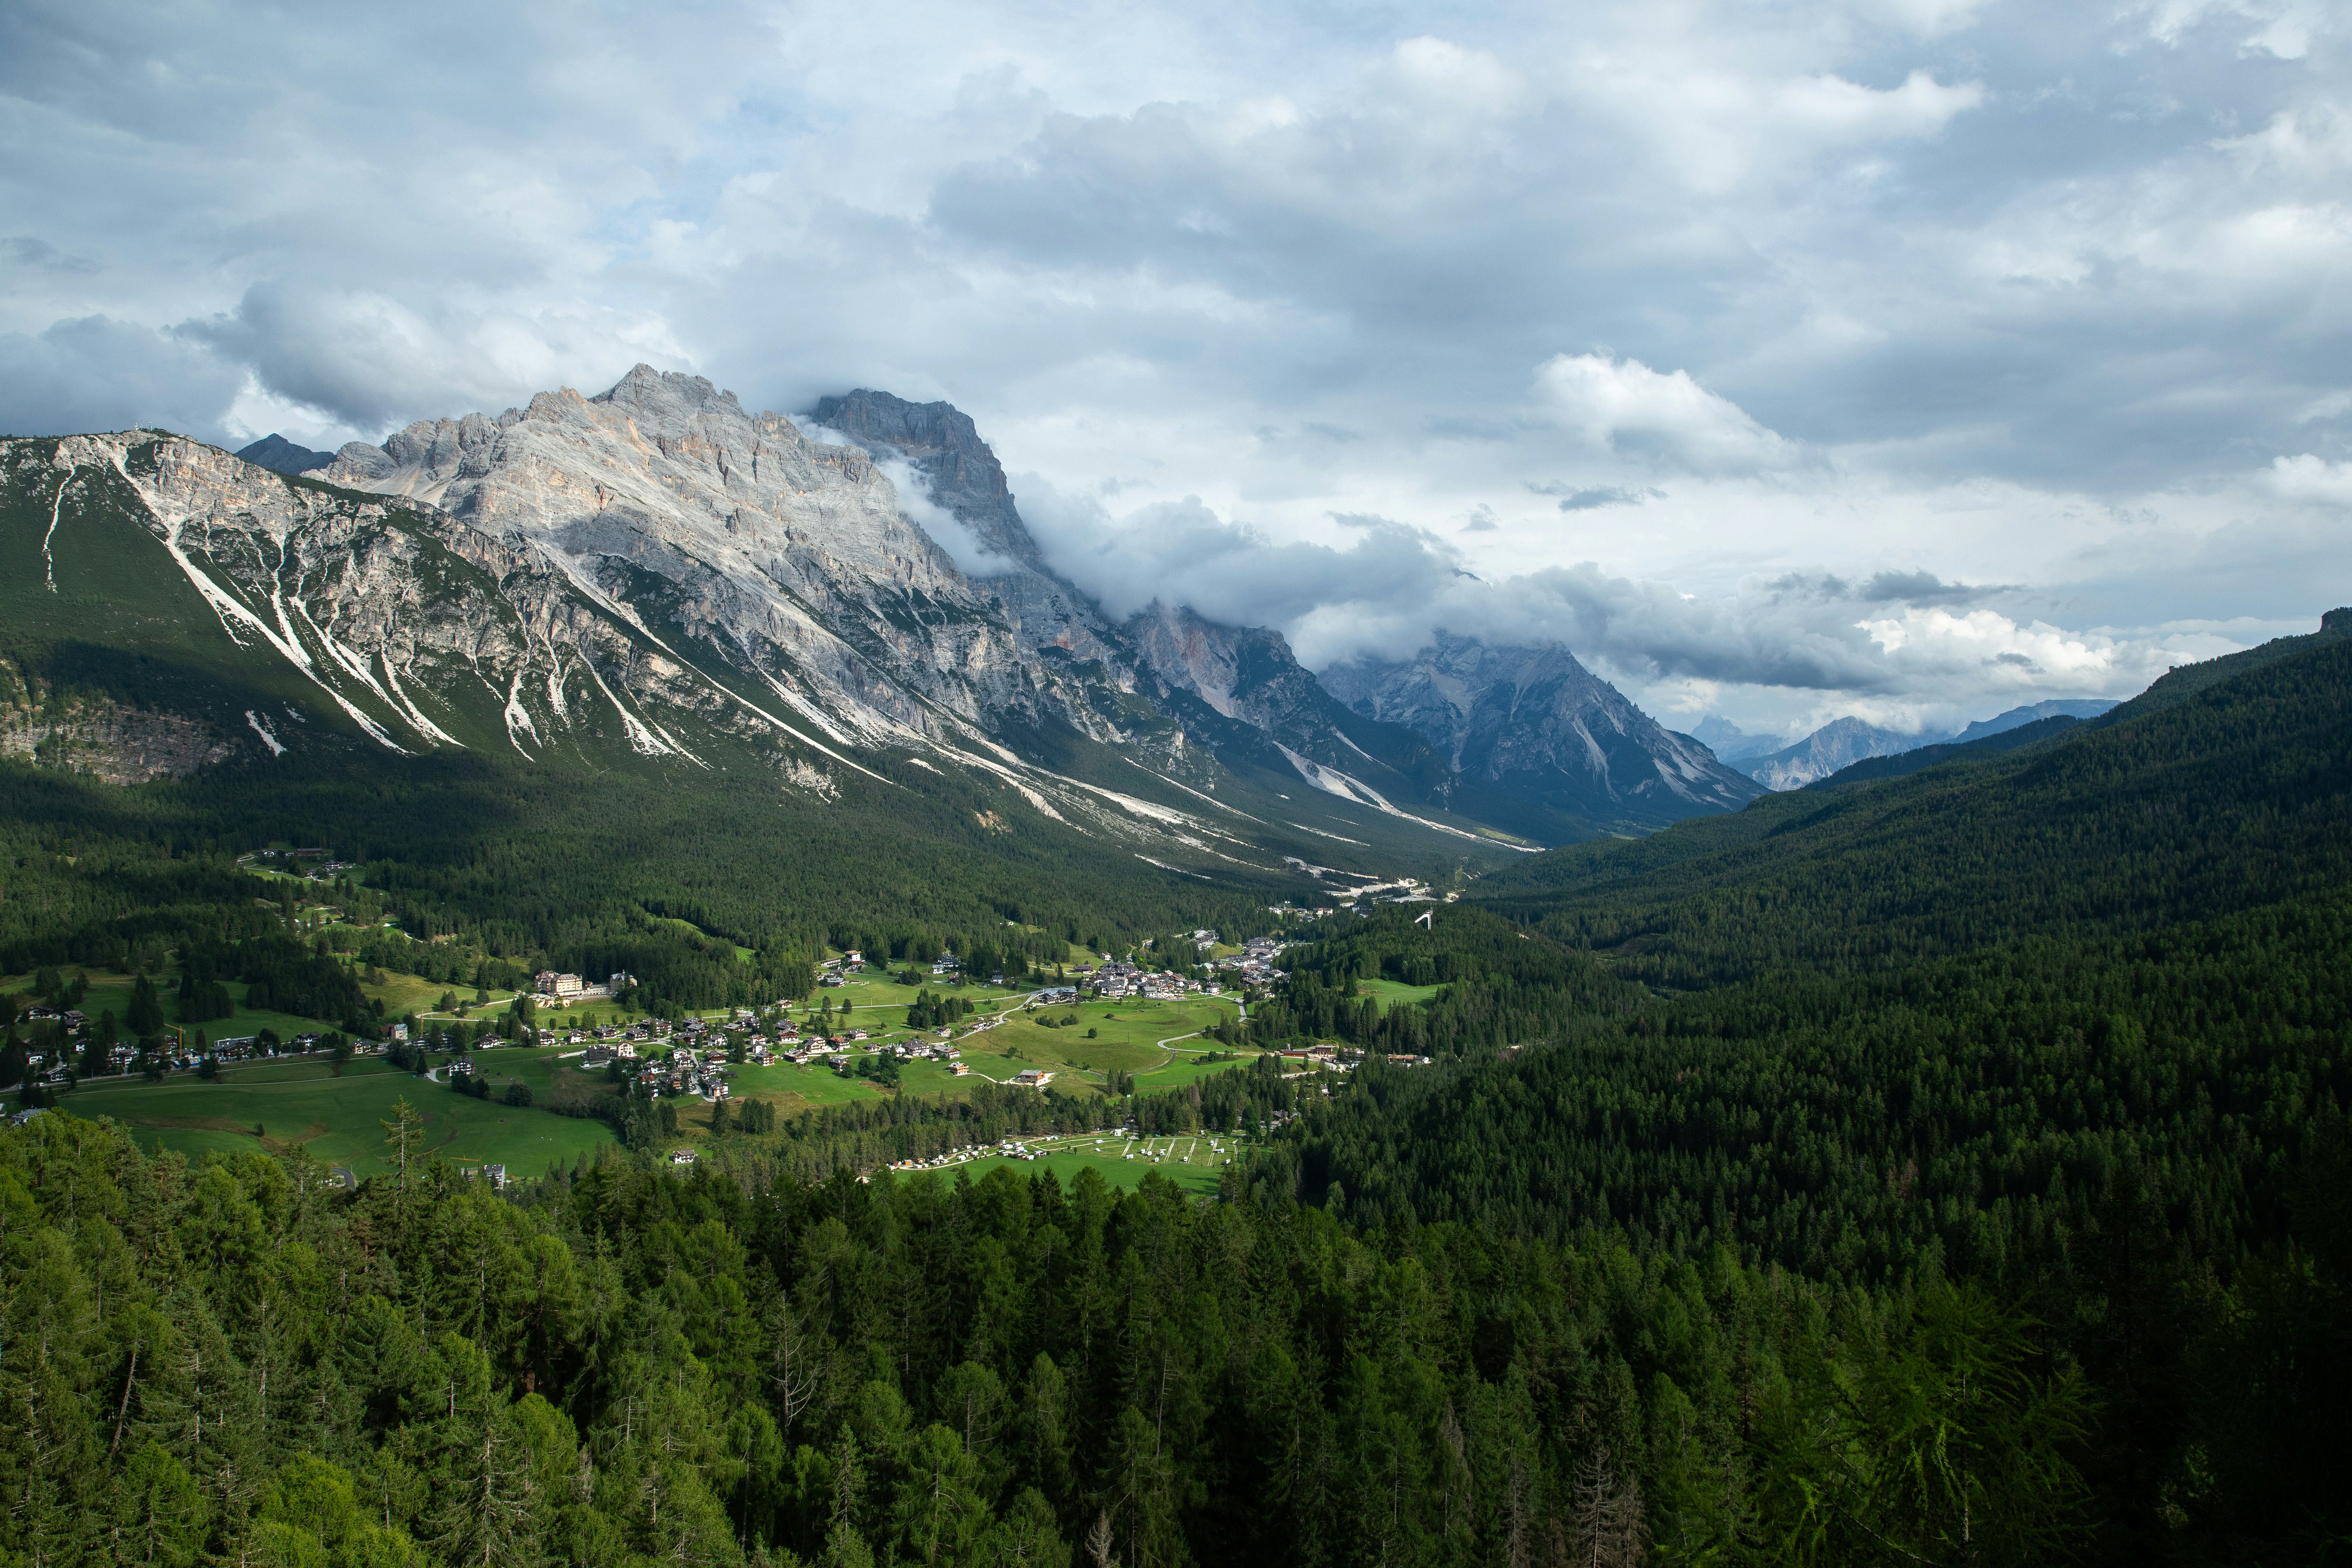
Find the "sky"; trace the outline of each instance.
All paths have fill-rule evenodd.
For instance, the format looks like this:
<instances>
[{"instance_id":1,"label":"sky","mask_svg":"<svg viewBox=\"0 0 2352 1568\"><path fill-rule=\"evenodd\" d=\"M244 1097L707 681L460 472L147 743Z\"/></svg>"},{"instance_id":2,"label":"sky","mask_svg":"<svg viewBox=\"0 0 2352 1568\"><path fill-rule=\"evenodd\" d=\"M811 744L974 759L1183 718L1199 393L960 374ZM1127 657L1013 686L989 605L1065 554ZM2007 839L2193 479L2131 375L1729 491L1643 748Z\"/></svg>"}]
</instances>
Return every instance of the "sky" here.
<instances>
[{"instance_id":1,"label":"sky","mask_svg":"<svg viewBox=\"0 0 2352 1568\"><path fill-rule=\"evenodd\" d=\"M1307 664L1407 656L1438 633L1563 645L1677 729L1709 714L1790 737L1849 712L1904 730L1943 728L2047 697L2127 697L2171 665L2313 626L2352 584L2352 11L2313 0L1822 4L1656 0L1576 5L912 3L295 5L11 0L0 25L0 429L26 435L159 425L234 446L272 430L320 447L570 385L593 395L639 362L707 375L752 407L794 412L854 385L951 401L976 418L1053 562L1116 613L1177 599L1220 621L1280 627Z\"/></svg>"}]
</instances>

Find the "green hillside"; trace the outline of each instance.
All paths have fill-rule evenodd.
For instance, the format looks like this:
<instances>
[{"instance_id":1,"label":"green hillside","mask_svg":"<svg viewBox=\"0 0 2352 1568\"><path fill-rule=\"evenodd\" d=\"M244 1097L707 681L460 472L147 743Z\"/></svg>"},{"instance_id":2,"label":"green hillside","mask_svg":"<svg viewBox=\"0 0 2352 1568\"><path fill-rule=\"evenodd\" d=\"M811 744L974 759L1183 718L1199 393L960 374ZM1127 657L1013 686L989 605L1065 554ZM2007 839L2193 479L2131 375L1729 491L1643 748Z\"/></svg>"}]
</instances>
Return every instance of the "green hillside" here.
<instances>
[{"instance_id":1,"label":"green hillside","mask_svg":"<svg viewBox=\"0 0 2352 1568\"><path fill-rule=\"evenodd\" d=\"M1324 945L1326 970L1392 974L1463 947L1485 917L1561 975L1518 1049L1422 1070L1366 1063L1356 1084L1260 1160L1261 1180L1307 1194L1368 1229L1442 1223L1588 1249L1625 1236L1643 1257L1738 1263L1902 1300L1949 1279L1975 1281L2043 1324L2045 1352L2079 1372L2098 1414L2076 1452L2089 1496L2080 1549L2097 1561L2305 1561L2348 1521L2313 1467L2348 1438L2335 1371L2304 1383L2280 1370L2352 1330L2341 1185L2352 1169L2352 988L2340 957L2352 934L2352 641L2324 638L2108 726L2081 728L2020 755L1954 762L1906 777L1761 801L1733 818L1680 826L1641 844L1559 849L1510 873L1453 937L1379 921ZM1393 1024L1331 1014L1341 1033L1379 1047L1400 1037ZM1304 962L1293 994L1312 1002L1325 983Z\"/></svg>"},{"instance_id":2,"label":"green hillside","mask_svg":"<svg viewBox=\"0 0 2352 1568\"><path fill-rule=\"evenodd\" d=\"M1486 907L1613 963L1617 974L1677 989L1726 984L1794 967L1842 974L2029 936L2149 930L2328 891L2352 873L2352 816L2344 785L2352 742L2339 709L2352 674L2352 641L2333 640L2113 726L2083 726L2023 753L1953 763L1885 783L1769 796L1728 817L1681 825L1639 843L1567 847L1496 873L1479 885Z\"/></svg>"}]
</instances>

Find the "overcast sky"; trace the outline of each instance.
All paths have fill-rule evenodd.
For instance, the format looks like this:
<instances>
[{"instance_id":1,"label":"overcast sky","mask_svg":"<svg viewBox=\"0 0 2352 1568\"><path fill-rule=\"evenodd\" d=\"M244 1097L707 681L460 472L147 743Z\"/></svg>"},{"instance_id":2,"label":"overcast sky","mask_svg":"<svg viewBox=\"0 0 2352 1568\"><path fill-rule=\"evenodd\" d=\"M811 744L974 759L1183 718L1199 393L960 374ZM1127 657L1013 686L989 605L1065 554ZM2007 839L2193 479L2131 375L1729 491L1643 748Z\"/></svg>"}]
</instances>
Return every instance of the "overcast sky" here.
<instances>
[{"instance_id":1,"label":"overcast sky","mask_svg":"<svg viewBox=\"0 0 2352 1568\"><path fill-rule=\"evenodd\" d=\"M1413 648L1433 631L1563 642L1678 728L1708 712L1791 733L1848 711L1908 727L1961 721L2047 696L2129 695L2170 663L2298 630L2352 596L2352 75L2346 6L2312 0L1793 5L1687 0L1565 5L916 4L289 6L12 0L0 30L0 428L32 433L160 424L235 445L272 429L319 447L568 384L599 392L637 361L706 374L752 406L791 411L856 384L954 402L979 420L1054 558L1117 611L1174 596L1217 618L1282 626L1307 663Z\"/></svg>"}]
</instances>

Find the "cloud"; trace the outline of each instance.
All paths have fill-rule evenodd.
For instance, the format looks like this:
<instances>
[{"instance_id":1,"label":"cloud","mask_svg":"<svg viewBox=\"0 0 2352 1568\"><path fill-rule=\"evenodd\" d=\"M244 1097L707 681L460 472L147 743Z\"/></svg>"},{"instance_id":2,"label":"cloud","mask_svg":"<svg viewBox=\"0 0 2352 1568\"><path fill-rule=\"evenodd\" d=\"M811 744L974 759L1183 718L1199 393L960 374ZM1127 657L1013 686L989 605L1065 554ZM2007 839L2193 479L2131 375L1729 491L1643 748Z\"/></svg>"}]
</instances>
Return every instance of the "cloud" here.
<instances>
[{"instance_id":1,"label":"cloud","mask_svg":"<svg viewBox=\"0 0 2352 1568\"><path fill-rule=\"evenodd\" d=\"M1621 675L1663 700L1696 700L1713 670L1787 670L1793 684L1711 687L1748 702L1918 704L2061 678L2065 660L2026 638L1963 656L1967 637L1917 626L1892 651L1853 628L1937 610L2139 645L2190 621L2242 639L2352 596L2336 516L2352 437L2352 234L2341 192L2352 161L2347 29L2312 0L2170 0L2103 10L1956 0L1726 0L1391 12L1292 4L830 0L540 12L429 1L235 31L197 10L23 0L5 14L0 89L16 156L0 168L0 211L39 215L0 246L0 420L29 430L163 421L201 434L281 428L311 445L613 378L638 359L709 374L751 406L791 409L856 384L957 402L1024 479L1020 498L1070 572L1121 605L1152 584L1221 618L1279 624L1312 648L1405 646L1440 620L1604 638Z\"/></svg>"},{"instance_id":2,"label":"cloud","mask_svg":"<svg viewBox=\"0 0 2352 1568\"><path fill-rule=\"evenodd\" d=\"M988 549L971 530L934 499L929 484L906 458L876 453L876 466L889 479L897 491L900 513L919 525L949 554L960 571L969 577L984 578L1003 574L1017 563ZM824 444L840 444L839 434L825 426L803 422L803 430Z\"/></svg>"},{"instance_id":3,"label":"cloud","mask_svg":"<svg viewBox=\"0 0 2352 1568\"><path fill-rule=\"evenodd\" d=\"M1038 475L1022 475L1012 481L1031 531L1053 563L1115 617L1126 618L1156 602L1191 605L1226 624L1296 628L1321 617L1361 613L1391 616L1406 607L1432 605L1456 577L1458 559L1451 547L1425 531L1372 515L1334 518L1356 536L1345 549L1312 541L1281 541L1221 517L1197 496L1149 504L1115 518L1094 498L1058 491Z\"/></svg>"},{"instance_id":4,"label":"cloud","mask_svg":"<svg viewBox=\"0 0 2352 1568\"><path fill-rule=\"evenodd\" d=\"M1794 710L1814 723L1856 710L1908 726L1953 715L1979 716L2048 696L2130 696L2183 658L2181 639L2164 635L2074 631L1990 607L1955 608L1930 603L1898 603L1857 616L1853 599L1757 583L1717 597L1692 597L1664 584L1619 576L1588 564L1542 570L1491 585L1457 581L1353 643L1310 616L1301 651L1326 664L1362 657L1392 657L1418 627L1473 637L1493 645L1559 643L1654 704L1697 693L1709 708L1773 691L1802 700ZM2236 645L2198 644L2197 656Z\"/></svg>"},{"instance_id":5,"label":"cloud","mask_svg":"<svg viewBox=\"0 0 2352 1568\"><path fill-rule=\"evenodd\" d=\"M1343 520L1355 539L1348 545L1278 540L1222 518L1195 496L1114 516L1096 498L1061 494L1034 475L1015 480L1031 529L1050 558L1117 617L1160 602L1190 605L1216 620L1280 628L1308 667L1403 657L1444 632L1504 645L1562 645L1641 694L1673 698L1701 688L1718 704L1728 691L1797 693L1819 714L1867 706L1876 720L1915 724L1925 715L1978 717L2044 696L2129 696L2182 658L2180 640L2160 635L2074 632L1985 602L2015 590L1948 582L1931 573L1883 571L1855 581L1822 572L1747 582L1729 594L1704 597L1585 563L1526 571L1489 582L1463 570L1453 548L1391 520L1358 515ZM2237 645L2198 644L2199 656Z\"/></svg>"},{"instance_id":6,"label":"cloud","mask_svg":"<svg viewBox=\"0 0 2352 1568\"><path fill-rule=\"evenodd\" d=\"M0 256L17 266L56 273L91 273L99 270L98 264L88 258L68 255L46 240L31 236L0 237Z\"/></svg>"},{"instance_id":7,"label":"cloud","mask_svg":"<svg viewBox=\"0 0 2352 1568\"><path fill-rule=\"evenodd\" d=\"M96 315L57 322L37 334L0 333L0 431L21 435L72 434L154 426L212 439L247 380L241 368L201 347L132 323Z\"/></svg>"},{"instance_id":8,"label":"cloud","mask_svg":"<svg viewBox=\"0 0 2352 1568\"><path fill-rule=\"evenodd\" d=\"M451 309L436 301L417 309L382 290L334 289L272 281L248 287L234 310L181 324L176 333L250 367L261 388L289 401L314 408L355 429L373 430L400 423L424 410L445 412L521 405L534 392L569 384L601 391L640 359L691 368L661 323L607 311L488 311Z\"/></svg>"},{"instance_id":9,"label":"cloud","mask_svg":"<svg viewBox=\"0 0 2352 1568\"><path fill-rule=\"evenodd\" d=\"M1650 500L1664 499L1665 492L1655 489L1636 489L1622 486L1571 487L1557 483L1538 484L1530 483L1528 489L1535 493L1558 497L1558 510L1564 512L1590 510L1616 506L1639 505Z\"/></svg>"},{"instance_id":10,"label":"cloud","mask_svg":"<svg viewBox=\"0 0 2352 1568\"><path fill-rule=\"evenodd\" d=\"M1793 445L1762 426L1730 401L1699 386L1685 370L1662 374L1639 361L1589 353L1556 355L1538 370L1538 385L1564 428L1594 449L1648 458L1661 465L1705 473L1751 472L1794 462L1798 455Z\"/></svg>"},{"instance_id":11,"label":"cloud","mask_svg":"<svg viewBox=\"0 0 2352 1568\"><path fill-rule=\"evenodd\" d=\"M2196 29L2213 23L2239 34L2239 48L2244 53L2263 53L2284 60L2302 59L2312 47L2314 33L2326 26L2326 11L2310 0L2156 0L2136 8L2147 16L2147 36L2170 48L2180 48Z\"/></svg>"},{"instance_id":12,"label":"cloud","mask_svg":"<svg viewBox=\"0 0 2352 1568\"><path fill-rule=\"evenodd\" d=\"M2275 458L2272 467L2263 477L2269 489L2282 498L2296 502L2315 502L2340 506L2352 504L2352 462L2332 462L2309 453Z\"/></svg>"},{"instance_id":13,"label":"cloud","mask_svg":"<svg viewBox=\"0 0 2352 1568\"><path fill-rule=\"evenodd\" d=\"M2017 585L1979 585L1944 582L1934 574L1922 571L1899 572L1881 570L1864 581L1851 583L1834 574L1806 575L1800 574L1782 576L1770 584L1775 594L1809 595L1826 600L1851 600L1869 605L1899 601L1910 605L1933 605L1972 602L2018 592Z\"/></svg>"}]
</instances>

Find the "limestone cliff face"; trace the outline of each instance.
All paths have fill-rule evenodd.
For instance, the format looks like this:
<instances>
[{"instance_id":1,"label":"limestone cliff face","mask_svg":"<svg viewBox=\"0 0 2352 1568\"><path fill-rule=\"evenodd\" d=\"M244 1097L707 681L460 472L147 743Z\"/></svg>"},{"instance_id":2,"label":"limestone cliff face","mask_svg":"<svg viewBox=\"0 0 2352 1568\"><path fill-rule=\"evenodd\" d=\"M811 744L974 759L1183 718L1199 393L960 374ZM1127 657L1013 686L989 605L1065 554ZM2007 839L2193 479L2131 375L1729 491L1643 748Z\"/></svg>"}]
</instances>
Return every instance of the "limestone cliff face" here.
<instances>
[{"instance_id":1,"label":"limestone cliff face","mask_svg":"<svg viewBox=\"0 0 2352 1568\"><path fill-rule=\"evenodd\" d=\"M1898 753L1948 738L1940 734L1909 735L1878 727L1854 717L1845 717L1825 725L1792 746L1763 755L1741 758L1741 764L1765 788L1776 791L1797 789L1835 773L1857 761Z\"/></svg>"},{"instance_id":2,"label":"limestone cliff face","mask_svg":"<svg viewBox=\"0 0 2352 1568\"><path fill-rule=\"evenodd\" d=\"M282 751L277 730L309 704L334 708L384 747L412 752L448 746L503 744L533 757L583 719L583 739L608 735L644 754L686 752L648 709L700 713L729 731L758 729L758 718L583 595L541 552L484 533L436 510L298 483L199 442L142 431L62 440L52 462L72 476L111 476L135 498L138 520L267 689L290 674L298 701L247 713L247 741Z\"/></svg>"},{"instance_id":3,"label":"limestone cliff face","mask_svg":"<svg viewBox=\"0 0 2352 1568\"><path fill-rule=\"evenodd\" d=\"M1013 717L1058 719L1099 740L1126 738L1083 675L1043 658L995 579L972 580L905 510L893 482L864 447L810 440L789 417L750 413L706 380L638 367L609 392L590 399L570 390L538 395L526 409L411 425L378 447L351 444L322 476L331 483L429 502L482 534L538 555L593 602L655 635L677 634L732 663L841 738L879 742L909 732L934 738ZM1027 539L1005 496L1000 540Z\"/></svg>"},{"instance_id":4,"label":"limestone cliff face","mask_svg":"<svg viewBox=\"0 0 2352 1568\"><path fill-rule=\"evenodd\" d=\"M1564 647L1490 647L1475 639L1441 634L1429 647L1409 661L1364 661L1324 671L1324 682L1359 713L1406 725L1432 743L1457 773L1602 823L1647 827L1696 814L1736 808L1762 793L1755 783L1718 762L1703 744L1662 728L1608 683L1590 674Z\"/></svg>"},{"instance_id":5,"label":"limestone cliff face","mask_svg":"<svg viewBox=\"0 0 2352 1568\"><path fill-rule=\"evenodd\" d=\"M1132 651L1121 647L1093 604L1051 569L1022 519L1001 466L969 416L944 402L917 405L882 392L863 389L820 400L810 419L850 438L879 457L903 458L931 502L944 509L970 533L981 554L971 565L980 574L976 582L1034 647L1103 662L1123 677Z\"/></svg>"},{"instance_id":6,"label":"limestone cliff face","mask_svg":"<svg viewBox=\"0 0 2352 1568\"><path fill-rule=\"evenodd\" d=\"M1171 688L1196 698L1217 714L1259 732L1291 751L1342 768L1391 767L1394 760L1373 752L1392 749L1402 735L1373 738L1371 751L1349 737L1357 719L1294 656L1285 637L1270 628L1233 627L1209 621L1188 607L1155 603L1119 629L1140 666Z\"/></svg>"}]
</instances>

